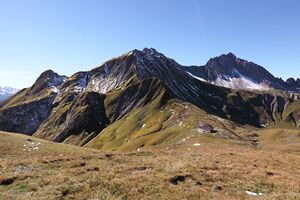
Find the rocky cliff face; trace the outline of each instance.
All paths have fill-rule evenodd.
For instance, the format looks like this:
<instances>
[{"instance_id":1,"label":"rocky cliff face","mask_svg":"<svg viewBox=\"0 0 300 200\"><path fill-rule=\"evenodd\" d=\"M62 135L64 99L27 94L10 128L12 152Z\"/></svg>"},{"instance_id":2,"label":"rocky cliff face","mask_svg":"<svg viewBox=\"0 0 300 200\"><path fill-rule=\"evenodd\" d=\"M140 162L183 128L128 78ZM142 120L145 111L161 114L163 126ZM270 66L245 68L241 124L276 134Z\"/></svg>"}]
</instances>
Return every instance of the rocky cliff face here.
<instances>
[{"instance_id":1,"label":"rocky cliff face","mask_svg":"<svg viewBox=\"0 0 300 200\"><path fill-rule=\"evenodd\" d=\"M108 150L138 148L142 145L150 145L178 140L184 134L198 134L202 123L210 125L222 135L228 137L237 137L236 133L231 131L232 127L238 127L236 131L246 130L242 126L261 127L268 125L277 126L300 127L300 101L288 92L234 90L213 85L207 82L217 82L221 77L227 80L243 78L249 80L254 78L258 85L267 88L281 86L282 82L275 78L260 66L238 59L232 54L224 55L209 61L206 67L201 68L191 67L187 68L180 65L175 61L166 57L154 49L144 49L143 51L133 50L119 57L110 60L86 72L78 72L70 77L61 76L49 70L41 74L33 86L21 91L0 105L0 130L25 133L58 142L63 142ZM253 69L258 70L259 76L251 73ZM201 77L197 77L200 72L205 74ZM295 84L290 79L290 85ZM201 78L207 81L203 82Z\"/></svg>"},{"instance_id":2,"label":"rocky cliff face","mask_svg":"<svg viewBox=\"0 0 300 200\"><path fill-rule=\"evenodd\" d=\"M56 142L62 142L67 139L71 135L80 135L81 139L82 140L94 132L99 132L108 124L108 120L105 112L104 103L105 95L93 92L84 92L77 96L68 108L58 106L54 108L50 115L41 125L34 135L39 137L46 138L50 139ZM71 138L68 139L71 140Z\"/></svg>"}]
</instances>

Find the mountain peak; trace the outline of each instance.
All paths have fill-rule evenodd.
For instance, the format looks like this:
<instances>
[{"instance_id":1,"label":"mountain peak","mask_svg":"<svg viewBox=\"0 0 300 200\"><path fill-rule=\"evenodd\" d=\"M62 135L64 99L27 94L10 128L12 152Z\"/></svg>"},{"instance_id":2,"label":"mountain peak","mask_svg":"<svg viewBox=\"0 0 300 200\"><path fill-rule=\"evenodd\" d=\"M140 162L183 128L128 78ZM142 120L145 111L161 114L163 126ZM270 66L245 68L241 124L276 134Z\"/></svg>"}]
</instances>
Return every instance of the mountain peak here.
<instances>
[{"instance_id":1,"label":"mountain peak","mask_svg":"<svg viewBox=\"0 0 300 200\"><path fill-rule=\"evenodd\" d=\"M209 59L206 65L210 63L221 62L223 63L224 62L228 63L229 62L231 63L236 61L239 60L240 60L240 59L236 57L236 55L231 52L230 52L226 54L222 54L219 56L214 57Z\"/></svg>"},{"instance_id":2,"label":"mountain peak","mask_svg":"<svg viewBox=\"0 0 300 200\"><path fill-rule=\"evenodd\" d=\"M212 58L212 60L217 60L215 59L222 60L230 61L228 60L233 61L240 59L236 57L236 55L231 52L230 52L226 54L223 54L219 56Z\"/></svg>"},{"instance_id":3,"label":"mountain peak","mask_svg":"<svg viewBox=\"0 0 300 200\"><path fill-rule=\"evenodd\" d=\"M148 57L152 57L152 56L156 57L163 56L163 54L159 52L154 48L148 48L146 47L142 50L136 49L132 50L125 54L123 55L129 56L133 54L135 56L139 55L138 56L146 55Z\"/></svg>"},{"instance_id":4,"label":"mountain peak","mask_svg":"<svg viewBox=\"0 0 300 200\"><path fill-rule=\"evenodd\" d=\"M154 55L155 54L159 54L155 48L144 48L143 51L144 53Z\"/></svg>"},{"instance_id":5,"label":"mountain peak","mask_svg":"<svg viewBox=\"0 0 300 200\"><path fill-rule=\"evenodd\" d=\"M47 70L42 73L41 74L38 78L36 82L39 82L40 80L44 80L44 79L51 84L56 85L62 84L61 83L64 77L66 76L62 76L53 71L49 69L50 70Z\"/></svg>"},{"instance_id":6,"label":"mountain peak","mask_svg":"<svg viewBox=\"0 0 300 200\"><path fill-rule=\"evenodd\" d=\"M43 89L47 87L51 87L53 86L55 87L59 85L64 81L66 77L65 76L61 76L53 71L51 70L46 70L41 74L31 88L33 94L40 92Z\"/></svg>"},{"instance_id":7,"label":"mountain peak","mask_svg":"<svg viewBox=\"0 0 300 200\"><path fill-rule=\"evenodd\" d=\"M47 78L55 75L56 73L50 69L47 70L41 73L42 74L38 77L41 78Z\"/></svg>"},{"instance_id":8,"label":"mountain peak","mask_svg":"<svg viewBox=\"0 0 300 200\"><path fill-rule=\"evenodd\" d=\"M228 57L237 58L236 55L231 52L229 52L226 56Z\"/></svg>"}]
</instances>

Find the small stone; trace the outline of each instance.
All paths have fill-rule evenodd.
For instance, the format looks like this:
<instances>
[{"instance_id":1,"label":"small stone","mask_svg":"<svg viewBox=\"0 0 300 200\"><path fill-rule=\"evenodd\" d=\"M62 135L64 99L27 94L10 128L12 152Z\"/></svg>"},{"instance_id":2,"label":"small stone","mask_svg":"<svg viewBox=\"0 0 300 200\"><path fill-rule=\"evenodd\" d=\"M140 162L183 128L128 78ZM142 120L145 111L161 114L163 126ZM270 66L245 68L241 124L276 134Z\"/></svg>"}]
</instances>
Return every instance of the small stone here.
<instances>
[{"instance_id":1,"label":"small stone","mask_svg":"<svg viewBox=\"0 0 300 200\"><path fill-rule=\"evenodd\" d=\"M196 185L200 186L204 185L199 181L198 182L197 180Z\"/></svg>"},{"instance_id":2,"label":"small stone","mask_svg":"<svg viewBox=\"0 0 300 200\"><path fill-rule=\"evenodd\" d=\"M275 174L272 172L267 172L266 174L269 176L273 176Z\"/></svg>"},{"instance_id":3,"label":"small stone","mask_svg":"<svg viewBox=\"0 0 300 200\"><path fill-rule=\"evenodd\" d=\"M224 189L220 186L217 186L216 189L218 190L222 190Z\"/></svg>"}]
</instances>

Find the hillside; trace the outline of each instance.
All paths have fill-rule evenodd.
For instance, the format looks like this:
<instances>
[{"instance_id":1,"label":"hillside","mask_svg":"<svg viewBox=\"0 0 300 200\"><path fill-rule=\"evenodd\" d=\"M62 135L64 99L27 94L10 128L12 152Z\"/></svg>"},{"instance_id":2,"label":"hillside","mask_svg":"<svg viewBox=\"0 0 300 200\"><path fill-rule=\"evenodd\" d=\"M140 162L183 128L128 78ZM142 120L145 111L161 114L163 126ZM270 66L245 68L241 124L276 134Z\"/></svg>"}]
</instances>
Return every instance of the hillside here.
<instances>
[{"instance_id":1,"label":"hillside","mask_svg":"<svg viewBox=\"0 0 300 200\"><path fill-rule=\"evenodd\" d=\"M146 147L138 151L125 153L117 152L106 152L64 144L56 143L19 134L0 132L0 199L134 199L200 199L299 199L299 171L300 162L299 147L300 143L299 136L299 131L289 131L284 136L279 132L286 132L286 130L280 129L274 131L250 133L260 142L257 147L251 146L246 142L231 141L206 134L190 137L175 144L168 144ZM289 144L293 143L293 148Z\"/></svg>"},{"instance_id":2,"label":"hillside","mask_svg":"<svg viewBox=\"0 0 300 200\"><path fill-rule=\"evenodd\" d=\"M205 127L210 127L208 132L230 139L251 141L247 133L263 127L300 128L300 101L297 96L293 96L288 92L272 90L263 92L231 89L216 86L199 80L185 71L181 65L153 49L144 49L143 51L133 50L121 56L110 60L89 71L76 73L70 77L61 76L50 70L41 74L32 87L24 89L0 104L0 130L23 133L29 135L54 141L105 150L119 150L128 151L152 145L175 143L188 136L199 135L207 131Z\"/></svg>"}]
</instances>

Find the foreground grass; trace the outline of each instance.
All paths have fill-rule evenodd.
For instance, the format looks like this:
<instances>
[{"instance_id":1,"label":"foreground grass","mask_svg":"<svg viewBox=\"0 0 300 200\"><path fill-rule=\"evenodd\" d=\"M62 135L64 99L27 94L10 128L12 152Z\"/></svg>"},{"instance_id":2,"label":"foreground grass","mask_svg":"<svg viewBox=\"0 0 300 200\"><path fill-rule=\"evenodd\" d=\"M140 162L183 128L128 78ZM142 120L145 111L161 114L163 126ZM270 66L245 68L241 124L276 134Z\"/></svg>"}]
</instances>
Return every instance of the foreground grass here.
<instances>
[{"instance_id":1,"label":"foreground grass","mask_svg":"<svg viewBox=\"0 0 300 200\"><path fill-rule=\"evenodd\" d=\"M0 199L300 199L300 152L289 150L288 152L282 151L282 148L272 149L261 146L254 147L245 142L229 141L208 136L200 136L188 138L180 143L172 145L161 145L154 148L146 147L138 151L125 153L119 152L105 152L63 144L59 144L22 135L0 132ZM262 196L247 195L246 191L262 193ZM263 137L260 132L259 135L266 144L268 137ZM298 135L294 135L293 142L297 142ZM198 142L201 146L193 146ZM286 137L291 138L289 132Z\"/></svg>"}]
</instances>

